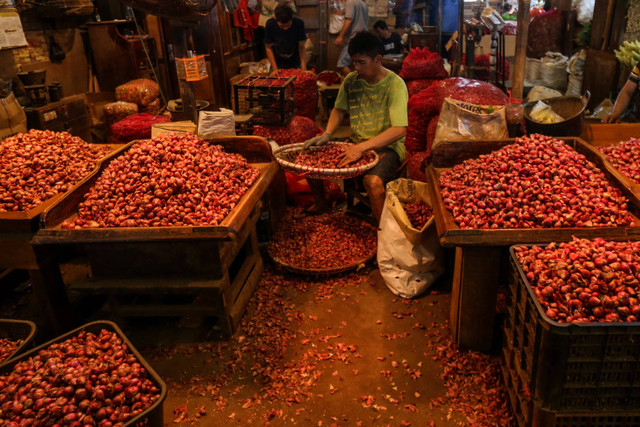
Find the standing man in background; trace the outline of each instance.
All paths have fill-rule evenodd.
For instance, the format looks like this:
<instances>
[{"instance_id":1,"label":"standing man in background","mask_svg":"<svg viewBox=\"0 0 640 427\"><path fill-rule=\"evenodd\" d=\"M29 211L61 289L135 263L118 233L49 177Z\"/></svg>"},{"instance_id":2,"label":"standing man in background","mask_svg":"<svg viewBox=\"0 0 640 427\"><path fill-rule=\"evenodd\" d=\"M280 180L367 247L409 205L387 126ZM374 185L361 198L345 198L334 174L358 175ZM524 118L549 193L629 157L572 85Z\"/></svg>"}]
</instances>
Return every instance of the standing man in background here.
<instances>
[{"instance_id":1,"label":"standing man in background","mask_svg":"<svg viewBox=\"0 0 640 427\"><path fill-rule=\"evenodd\" d=\"M294 11L290 6L281 4L277 6L274 12L274 18L269 19L266 24L265 31L265 45L267 57L271 64L273 74L277 74L279 69L288 69L295 68L306 70L306 63L304 55L305 42L307 38L304 23L302 20L294 16Z\"/></svg>"},{"instance_id":2,"label":"standing man in background","mask_svg":"<svg viewBox=\"0 0 640 427\"><path fill-rule=\"evenodd\" d=\"M350 73L351 58L348 52L348 48L349 42L354 35L359 32L368 30L368 7L363 0L345 0L345 16L344 25L341 31L335 41L335 45L343 47L338 59L337 65L342 71L345 76Z\"/></svg>"}]
</instances>

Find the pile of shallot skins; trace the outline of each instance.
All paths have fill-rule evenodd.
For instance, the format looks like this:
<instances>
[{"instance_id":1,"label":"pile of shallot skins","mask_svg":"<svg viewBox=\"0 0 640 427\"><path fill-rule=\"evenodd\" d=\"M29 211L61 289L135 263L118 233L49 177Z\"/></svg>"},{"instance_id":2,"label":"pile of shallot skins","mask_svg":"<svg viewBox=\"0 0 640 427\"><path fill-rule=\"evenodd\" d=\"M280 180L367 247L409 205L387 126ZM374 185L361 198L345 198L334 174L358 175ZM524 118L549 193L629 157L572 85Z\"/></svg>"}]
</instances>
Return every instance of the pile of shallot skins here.
<instances>
[{"instance_id":1,"label":"pile of shallot skins","mask_svg":"<svg viewBox=\"0 0 640 427\"><path fill-rule=\"evenodd\" d=\"M464 229L591 227L604 227L627 226L634 221L627 209L627 200L618 189L608 182L603 172L585 158L562 141L545 136L535 134L528 137L518 138L515 143L493 152L464 162L441 174L440 183L445 206L452 214L457 225Z\"/></svg>"},{"instance_id":2,"label":"pile of shallot skins","mask_svg":"<svg viewBox=\"0 0 640 427\"><path fill-rule=\"evenodd\" d=\"M212 145L191 134L182 135L166 134L150 140L139 141L125 153L112 161L80 203L77 217L62 223L64 228L138 227L219 225L256 180L260 171L249 165L242 155L224 152L220 146Z\"/></svg>"}]
</instances>

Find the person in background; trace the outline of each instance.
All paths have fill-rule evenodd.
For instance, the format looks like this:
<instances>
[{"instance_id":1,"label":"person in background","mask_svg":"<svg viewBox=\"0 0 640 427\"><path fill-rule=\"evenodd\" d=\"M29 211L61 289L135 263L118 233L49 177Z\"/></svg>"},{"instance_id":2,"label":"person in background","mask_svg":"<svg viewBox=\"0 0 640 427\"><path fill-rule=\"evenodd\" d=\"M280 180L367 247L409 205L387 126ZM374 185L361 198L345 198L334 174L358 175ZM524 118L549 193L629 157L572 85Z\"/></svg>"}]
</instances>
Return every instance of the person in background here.
<instances>
[{"instance_id":1,"label":"person in background","mask_svg":"<svg viewBox=\"0 0 640 427\"><path fill-rule=\"evenodd\" d=\"M306 63L304 53L305 42L307 38L304 23L302 20L294 16L294 11L290 6L281 4L277 6L274 12L274 18L269 19L266 24L265 31L265 45L267 57L271 64L273 74L277 74L279 69L288 69L295 68L306 70Z\"/></svg>"},{"instance_id":2,"label":"person in background","mask_svg":"<svg viewBox=\"0 0 640 427\"><path fill-rule=\"evenodd\" d=\"M386 21L380 20L374 23L373 28L375 32L382 41L383 47L384 56L393 55L402 55L402 41L401 37L398 33L389 31Z\"/></svg>"},{"instance_id":3,"label":"person in background","mask_svg":"<svg viewBox=\"0 0 640 427\"><path fill-rule=\"evenodd\" d=\"M618 123L624 111L629 105L633 97L638 90L640 82L640 62L638 62L633 69L628 78L626 83L620 92L617 98L613 109L610 115L602 120L603 123Z\"/></svg>"},{"instance_id":4,"label":"person in background","mask_svg":"<svg viewBox=\"0 0 640 427\"><path fill-rule=\"evenodd\" d=\"M337 65L343 72L345 76L351 72L350 66L351 64L351 59L348 52L348 46L351 39L358 32L368 30L368 5L362 0L345 0L345 18L343 27L335 41L335 46L343 46L338 59Z\"/></svg>"},{"instance_id":5,"label":"person in background","mask_svg":"<svg viewBox=\"0 0 640 427\"><path fill-rule=\"evenodd\" d=\"M384 204L386 183L394 179L396 171L404 159L406 152L404 141L408 119L407 111L408 93L406 85L400 77L382 66L382 57L383 49L381 40L372 32L363 31L356 34L349 43L348 52L352 59L355 70L346 77L340 88L325 131L322 135L310 139L304 142L304 149L326 144L348 113L350 117L350 124L356 144L348 146L338 167L344 167L360 159L365 151L374 150L379 154L380 162L363 176L363 183L368 195L373 213L379 223ZM320 212L329 210L322 194L323 182L312 179L308 179L316 201L315 211Z\"/></svg>"}]
</instances>

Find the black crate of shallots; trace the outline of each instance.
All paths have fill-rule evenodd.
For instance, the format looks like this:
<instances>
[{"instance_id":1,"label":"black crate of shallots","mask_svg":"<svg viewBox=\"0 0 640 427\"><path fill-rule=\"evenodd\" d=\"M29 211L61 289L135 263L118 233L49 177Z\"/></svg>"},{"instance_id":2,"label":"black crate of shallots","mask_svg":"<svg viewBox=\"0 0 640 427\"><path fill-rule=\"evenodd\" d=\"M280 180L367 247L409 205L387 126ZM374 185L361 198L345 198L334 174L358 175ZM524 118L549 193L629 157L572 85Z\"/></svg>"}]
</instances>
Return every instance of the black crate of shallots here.
<instances>
[{"instance_id":1,"label":"black crate of shallots","mask_svg":"<svg viewBox=\"0 0 640 427\"><path fill-rule=\"evenodd\" d=\"M234 114L253 114L252 123L264 125L282 126L287 124L294 114L294 86L295 76L287 78L277 77L265 77L254 75L245 78L233 85L234 95Z\"/></svg>"},{"instance_id":2,"label":"black crate of shallots","mask_svg":"<svg viewBox=\"0 0 640 427\"><path fill-rule=\"evenodd\" d=\"M627 413L631 408L640 409L640 324L628 307L638 305L637 295L628 295L637 285L632 276L640 276L640 271L621 273L632 286L616 287L613 291L620 300L616 302L604 291L608 283L616 284L616 278L610 275L615 268L625 270L636 261L617 261L616 245L640 245L638 242L608 242L601 239L575 239L571 242L546 245L511 246L510 251L512 274L509 289L509 307L504 326L503 364L512 379L512 391L520 398L529 398L535 410L559 413ZM529 251L534 248L547 252L533 256ZM525 413L524 419L532 420L533 412ZM562 256L567 256L569 262L565 262ZM594 256L595 264L589 259Z\"/></svg>"},{"instance_id":3,"label":"black crate of shallots","mask_svg":"<svg viewBox=\"0 0 640 427\"><path fill-rule=\"evenodd\" d=\"M26 320L4 319L0 319L0 366L9 361L33 345L33 340L37 330L35 323Z\"/></svg>"},{"instance_id":4,"label":"black crate of shallots","mask_svg":"<svg viewBox=\"0 0 640 427\"><path fill-rule=\"evenodd\" d=\"M44 425L67 424L82 421L82 425L102 425L101 422L108 421L112 424L132 427L145 426L163 426L163 403L167 393L166 384L143 358L116 324L109 321L96 321L84 325L35 348L13 359L0 367L0 382L3 386L0 395L10 393L11 384L8 378L13 374L18 374L18 378L31 375L40 379L31 388L35 393L44 394L42 399L34 397L28 409L23 405L11 411L0 412L0 425L8 425L15 420L11 417L35 418L33 425ZM47 406L38 408L39 400L47 401L46 390L57 390L63 390L60 396L56 395L54 407ZM57 374L39 376L39 369L51 369ZM45 384L48 377L50 382L57 381L51 388ZM82 374L86 369L87 375Z\"/></svg>"}]
</instances>

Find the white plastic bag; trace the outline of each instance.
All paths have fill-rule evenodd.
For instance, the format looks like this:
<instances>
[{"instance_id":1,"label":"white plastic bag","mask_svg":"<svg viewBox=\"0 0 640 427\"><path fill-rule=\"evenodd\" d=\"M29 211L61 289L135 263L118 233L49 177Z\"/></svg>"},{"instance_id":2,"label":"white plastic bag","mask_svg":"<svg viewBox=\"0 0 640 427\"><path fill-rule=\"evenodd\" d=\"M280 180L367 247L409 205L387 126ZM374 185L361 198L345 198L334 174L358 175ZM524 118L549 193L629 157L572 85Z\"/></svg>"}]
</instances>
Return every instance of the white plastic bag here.
<instances>
[{"instance_id":1,"label":"white plastic bag","mask_svg":"<svg viewBox=\"0 0 640 427\"><path fill-rule=\"evenodd\" d=\"M478 105L456 100L449 98L445 98L442 107L432 148L432 150L441 142L447 140L490 139L508 138L508 130L504 106L488 106Z\"/></svg>"},{"instance_id":2,"label":"white plastic bag","mask_svg":"<svg viewBox=\"0 0 640 427\"><path fill-rule=\"evenodd\" d=\"M435 223L432 217L420 231L412 227L401 203L409 203L420 200L431 206L426 183L418 182L402 178L387 184L385 204L383 208L378 234L378 240L377 259L380 272L388 287L394 294L404 298L412 298L421 294L429 288L444 272L443 251L440 245Z\"/></svg>"},{"instance_id":3,"label":"white plastic bag","mask_svg":"<svg viewBox=\"0 0 640 427\"><path fill-rule=\"evenodd\" d=\"M222 108L218 111L200 111L199 115L198 130L198 136L202 138L207 138L223 136L235 136L235 124L233 111L228 109Z\"/></svg>"},{"instance_id":4,"label":"white plastic bag","mask_svg":"<svg viewBox=\"0 0 640 427\"><path fill-rule=\"evenodd\" d=\"M330 10L329 25L329 34L339 34L344 26L345 16L345 7L341 0L335 0L331 2Z\"/></svg>"},{"instance_id":5,"label":"white plastic bag","mask_svg":"<svg viewBox=\"0 0 640 427\"><path fill-rule=\"evenodd\" d=\"M550 124L562 122L564 119L559 115L547 104L540 100L536 103L532 109L529 114L530 118L536 122L541 123Z\"/></svg>"}]
</instances>

